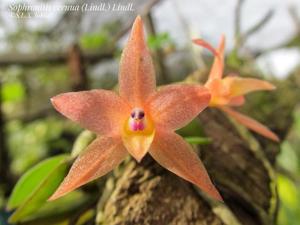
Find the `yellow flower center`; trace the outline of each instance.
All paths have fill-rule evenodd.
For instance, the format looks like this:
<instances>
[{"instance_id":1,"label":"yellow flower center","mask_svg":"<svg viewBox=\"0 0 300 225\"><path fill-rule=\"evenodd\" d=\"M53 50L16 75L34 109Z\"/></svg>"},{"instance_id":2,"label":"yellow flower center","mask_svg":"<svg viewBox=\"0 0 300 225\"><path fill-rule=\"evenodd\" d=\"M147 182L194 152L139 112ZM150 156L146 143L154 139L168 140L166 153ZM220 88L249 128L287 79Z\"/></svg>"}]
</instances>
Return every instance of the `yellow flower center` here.
<instances>
[{"instance_id":1,"label":"yellow flower center","mask_svg":"<svg viewBox=\"0 0 300 225\"><path fill-rule=\"evenodd\" d=\"M139 161L146 153L150 147L154 137L155 131L154 124L150 116L143 110L139 108L134 108L131 113L131 114L126 121L123 127L122 134L122 139L125 146L130 153Z\"/></svg>"},{"instance_id":2,"label":"yellow flower center","mask_svg":"<svg viewBox=\"0 0 300 225\"><path fill-rule=\"evenodd\" d=\"M211 98L210 101L209 106L213 107L220 106L228 104L228 103L230 99L230 94L228 88L224 82L220 79L213 79L215 80L208 81L205 85L205 87L209 89L211 94Z\"/></svg>"}]
</instances>

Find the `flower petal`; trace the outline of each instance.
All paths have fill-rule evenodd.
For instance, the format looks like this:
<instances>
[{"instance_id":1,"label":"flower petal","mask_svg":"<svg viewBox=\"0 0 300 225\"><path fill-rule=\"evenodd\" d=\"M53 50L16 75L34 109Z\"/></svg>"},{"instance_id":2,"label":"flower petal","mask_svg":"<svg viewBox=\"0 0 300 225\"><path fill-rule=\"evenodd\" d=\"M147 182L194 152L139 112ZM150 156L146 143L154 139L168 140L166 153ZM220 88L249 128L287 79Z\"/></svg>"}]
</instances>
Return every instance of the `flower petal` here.
<instances>
[{"instance_id":1,"label":"flower petal","mask_svg":"<svg viewBox=\"0 0 300 225\"><path fill-rule=\"evenodd\" d=\"M276 87L272 84L266 81L250 78L244 78L233 76L229 76L223 79L224 84L228 87L230 94L232 97L244 95L250 92L261 90L274 90Z\"/></svg>"},{"instance_id":2,"label":"flower petal","mask_svg":"<svg viewBox=\"0 0 300 225\"><path fill-rule=\"evenodd\" d=\"M209 105L210 106L212 107L220 105L226 105L229 103L230 99L228 88L225 85L224 87L223 80L221 79L210 79L205 83L205 87L208 88L211 94L211 97Z\"/></svg>"},{"instance_id":3,"label":"flower petal","mask_svg":"<svg viewBox=\"0 0 300 225\"><path fill-rule=\"evenodd\" d=\"M213 48L210 44L202 39L197 39L193 40L194 43L203 47L207 49L213 53L214 55L214 61L209 75L208 80L217 79L221 79L223 74L224 64L224 56L225 40L225 36L223 35L222 34L221 39L219 46L217 50Z\"/></svg>"},{"instance_id":4,"label":"flower petal","mask_svg":"<svg viewBox=\"0 0 300 225\"><path fill-rule=\"evenodd\" d=\"M218 57L218 53L214 48L214 47L204 40L202 39L194 39L193 41L194 43L207 49L212 52L214 56Z\"/></svg>"},{"instance_id":5,"label":"flower petal","mask_svg":"<svg viewBox=\"0 0 300 225\"><path fill-rule=\"evenodd\" d=\"M228 103L229 106L240 106L244 104L245 102L245 97L243 96L239 96L231 98L229 102Z\"/></svg>"},{"instance_id":6,"label":"flower petal","mask_svg":"<svg viewBox=\"0 0 300 225\"><path fill-rule=\"evenodd\" d=\"M66 194L90 181L102 176L109 172L122 162L128 153L122 144L120 137L107 137L103 136L98 138L88 146L86 150L79 156L73 164L68 174L64 180L56 191L48 200L54 200L61 197Z\"/></svg>"},{"instance_id":7,"label":"flower petal","mask_svg":"<svg viewBox=\"0 0 300 225\"><path fill-rule=\"evenodd\" d=\"M56 96L51 99L53 106L62 114L68 118L79 123L83 127L99 134L107 134L117 132L119 132L124 122L130 113L130 109L128 105L117 95L111 91L101 90L90 90L92 91L72 92L66 93Z\"/></svg>"},{"instance_id":8,"label":"flower petal","mask_svg":"<svg viewBox=\"0 0 300 225\"><path fill-rule=\"evenodd\" d=\"M158 125L169 129L175 130L184 126L194 119L201 111L207 107L210 99L210 93L206 88L199 85L183 85L178 84L176 85L168 85L163 87L157 92L148 99L146 105L152 118L156 127Z\"/></svg>"},{"instance_id":9,"label":"flower petal","mask_svg":"<svg viewBox=\"0 0 300 225\"><path fill-rule=\"evenodd\" d=\"M131 35L125 48L122 54L120 65L119 78L119 90L120 96L127 100L135 107L141 107L145 99L155 91L155 73L150 53L146 45L143 28L143 24L142 20L139 15L134 22L132 30Z\"/></svg>"},{"instance_id":10,"label":"flower petal","mask_svg":"<svg viewBox=\"0 0 300 225\"><path fill-rule=\"evenodd\" d=\"M190 145L185 142L183 138L173 132L158 129L156 133L154 140L149 152L154 159L161 165L172 172L186 180L193 183L214 198L222 201L222 198L210 179L204 166Z\"/></svg>"},{"instance_id":11,"label":"flower petal","mask_svg":"<svg viewBox=\"0 0 300 225\"><path fill-rule=\"evenodd\" d=\"M222 34L219 46L217 50L219 58L215 56L213 64L209 75L209 79L221 79L223 75L224 65L224 59L225 41L225 36L223 35Z\"/></svg>"},{"instance_id":12,"label":"flower petal","mask_svg":"<svg viewBox=\"0 0 300 225\"><path fill-rule=\"evenodd\" d=\"M245 126L249 129L254 131L260 134L265 137L270 139L276 142L278 142L280 141L279 137L265 126L257 121L232 109L228 107L220 107L221 109L240 123Z\"/></svg>"}]
</instances>

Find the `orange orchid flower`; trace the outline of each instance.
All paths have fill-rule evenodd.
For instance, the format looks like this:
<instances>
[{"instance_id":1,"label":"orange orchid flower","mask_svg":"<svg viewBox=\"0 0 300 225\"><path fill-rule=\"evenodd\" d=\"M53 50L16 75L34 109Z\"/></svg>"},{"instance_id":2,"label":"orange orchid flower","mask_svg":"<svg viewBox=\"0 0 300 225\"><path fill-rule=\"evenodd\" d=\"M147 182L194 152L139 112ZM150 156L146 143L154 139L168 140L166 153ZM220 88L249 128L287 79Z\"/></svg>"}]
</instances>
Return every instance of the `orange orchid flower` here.
<instances>
[{"instance_id":1,"label":"orange orchid flower","mask_svg":"<svg viewBox=\"0 0 300 225\"><path fill-rule=\"evenodd\" d=\"M194 184L218 200L223 200L212 183L202 163L192 148L181 136L177 135L174 131L184 126L200 113L203 109L207 107L210 100L210 93L206 88L198 85L167 85L156 92L155 75L151 57L146 45L144 37L143 24L141 18L137 17L133 25L132 32L121 58L119 76L119 95L107 90L96 90L65 93L50 99L56 110L68 118L78 123L83 127L96 133L99 135L76 160L62 183L49 200L53 200L58 198L86 183L106 174L122 162L129 152L137 161L141 160L147 152L161 165L179 176Z\"/></svg>"},{"instance_id":2,"label":"orange orchid flower","mask_svg":"<svg viewBox=\"0 0 300 225\"><path fill-rule=\"evenodd\" d=\"M215 107L219 108L232 117L240 123L250 129L274 141L278 142L279 140L278 136L267 128L267 127L255 120L232 109L232 107L239 106L243 105L245 101L244 95L251 92L261 90L274 90L275 86L268 82L262 80L250 78L243 78L236 76L228 76L222 79L224 67L224 60L225 38L223 34L220 42L218 49L214 49L210 44L205 41L201 39L197 39L193 40L194 43L201 46L206 48L212 52L215 56L213 64L207 81L205 85L210 91L211 95L211 99L209 105L211 107Z\"/></svg>"}]
</instances>

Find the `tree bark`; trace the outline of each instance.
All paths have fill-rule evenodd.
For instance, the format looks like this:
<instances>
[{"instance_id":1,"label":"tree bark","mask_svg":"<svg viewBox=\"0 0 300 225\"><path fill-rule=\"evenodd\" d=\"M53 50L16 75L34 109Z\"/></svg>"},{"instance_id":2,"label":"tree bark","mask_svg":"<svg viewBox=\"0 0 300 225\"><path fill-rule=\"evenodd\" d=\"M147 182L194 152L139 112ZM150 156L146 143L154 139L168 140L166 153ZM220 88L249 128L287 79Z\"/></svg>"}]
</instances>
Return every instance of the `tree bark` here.
<instances>
[{"instance_id":1,"label":"tree bark","mask_svg":"<svg viewBox=\"0 0 300 225\"><path fill-rule=\"evenodd\" d=\"M84 58L82 54L81 50L78 44L74 44L70 47L69 52L68 65L72 86L72 90L75 91L79 91L88 89L88 79L84 62Z\"/></svg>"},{"instance_id":2,"label":"tree bark","mask_svg":"<svg viewBox=\"0 0 300 225\"><path fill-rule=\"evenodd\" d=\"M214 214L210 205L204 200L200 196L192 186L178 177L168 172L153 161L150 157L146 157L141 164L131 161L125 167L123 175L117 179L116 186L111 196L108 200L103 210L103 216L99 222L106 224L142 224L146 225L155 224L216 224L214 225L224 224L219 217Z\"/></svg>"}]
</instances>

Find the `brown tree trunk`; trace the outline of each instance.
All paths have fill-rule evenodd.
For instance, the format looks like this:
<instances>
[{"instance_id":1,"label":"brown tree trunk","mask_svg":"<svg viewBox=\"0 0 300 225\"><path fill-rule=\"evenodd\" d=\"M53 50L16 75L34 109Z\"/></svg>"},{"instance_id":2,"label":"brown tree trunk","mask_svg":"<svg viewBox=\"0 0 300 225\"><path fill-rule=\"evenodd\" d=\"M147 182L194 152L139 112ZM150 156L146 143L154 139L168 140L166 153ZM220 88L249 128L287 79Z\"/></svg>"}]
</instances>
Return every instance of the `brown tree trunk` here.
<instances>
[{"instance_id":1,"label":"brown tree trunk","mask_svg":"<svg viewBox=\"0 0 300 225\"><path fill-rule=\"evenodd\" d=\"M86 90L88 87L88 82L85 65L84 64L84 59L82 53L78 44L74 44L70 47L69 51L68 64L72 86L72 90L75 91Z\"/></svg>"}]
</instances>

